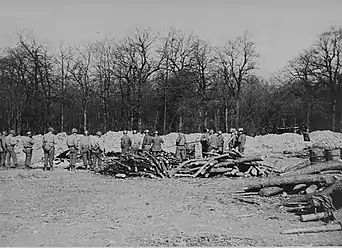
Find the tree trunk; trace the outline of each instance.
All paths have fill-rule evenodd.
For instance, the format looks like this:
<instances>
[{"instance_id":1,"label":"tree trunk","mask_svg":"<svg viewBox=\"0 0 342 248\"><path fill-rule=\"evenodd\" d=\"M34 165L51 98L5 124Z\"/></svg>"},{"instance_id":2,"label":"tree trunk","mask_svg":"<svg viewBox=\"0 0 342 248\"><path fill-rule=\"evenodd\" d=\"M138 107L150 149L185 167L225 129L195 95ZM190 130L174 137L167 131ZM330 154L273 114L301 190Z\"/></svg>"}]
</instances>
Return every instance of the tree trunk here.
<instances>
[{"instance_id":1,"label":"tree trunk","mask_svg":"<svg viewBox=\"0 0 342 248\"><path fill-rule=\"evenodd\" d=\"M226 105L225 110L225 131L227 134L229 130L228 121L228 108Z\"/></svg>"},{"instance_id":2,"label":"tree trunk","mask_svg":"<svg viewBox=\"0 0 342 248\"><path fill-rule=\"evenodd\" d=\"M259 190L262 188L274 186L280 186L296 184L300 184L305 183L303 184L311 183L309 184L318 183L322 183L328 185L332 184L337 180L335 176L333 175L299 175L297 176L281 177L262 179L259 180L259 182L249 186L244 189L244 191L254 191Z\"/></svg>"},{"instance_id":3,"label":"tree trunk","mask_svg":"<svg viewBox=\"0 0 342 248\"><path fill-rule=\"evenodd\" d=\"M166 86L164 88L164 109L163 124L163 130L164 134L166 134L167 122L167 101Z\"/></svg>"},{"instance_id":4,"label":"tree trunk","mask_svg":"<svg viewBox=\"0 0 342 248\"><path fill-rule=\"evenodd\" d=\"M179 120L179 125L178 129L179 131L183 131L183 119L182 115L180 115Z\"/></svg>"},{"instance_id":5,"label":"tree trunk","mask_svg":"<svg viewBox=\"0 0 342 248\"><path fill-rule=\"evenodd\" d=\"M317 173L322 171L331 170L342 170L342 163L338 161L328 161L330 162L326 162L316 163L310 164L305 167L292 171L288 171L290 172L286 173L286 176L293 176L297 175L310 174Z\"/></svg>"},{"instance_id":6,"label":"tree trunk","mask_svg":"<svg viewBox=\"0 0 342 248\"><path fill-rule=\"evenodd\" d=\"M84 123L84 131L87 131L87 107L84 107L83 113Z\"/></svg>"},{"instance_id":7,"label":"tree trunk","mask_svg":"<svg viewBox=\"0 0 342 248\"><path fill-rule=\"evenodd\" d=\"M154 130L157 130L157 125L159 116L159 112L157 109L157 111L154 123ZM165 128L166 130L165 123L165 119L164 122L163 125L164 123L164 128L163 129L165 135ZM165 118L165 114L164 117Z\"/></svg>"},{"instance_id":8,"label":"tree trunk","mask_svg":"<svg viewBox=\"0 0 342 248\"><path fill-rule=\"evenodd\" d=\"M236 100L235 113L235 124L236 128L238 128L240 124L239 123L240 107L240 99L238 96Z\"/></svg>"},{"instance_id":9,"label":"tree trunk","mask_svg":"<svg viewBox=\"0 0 342 248\"><path fill-rule=\"evenodd\" d=\"M332 131L336 131L336 109L337 103L335 98L334 98L331 103L331 125Z\"/></svg>"}]
</instances>

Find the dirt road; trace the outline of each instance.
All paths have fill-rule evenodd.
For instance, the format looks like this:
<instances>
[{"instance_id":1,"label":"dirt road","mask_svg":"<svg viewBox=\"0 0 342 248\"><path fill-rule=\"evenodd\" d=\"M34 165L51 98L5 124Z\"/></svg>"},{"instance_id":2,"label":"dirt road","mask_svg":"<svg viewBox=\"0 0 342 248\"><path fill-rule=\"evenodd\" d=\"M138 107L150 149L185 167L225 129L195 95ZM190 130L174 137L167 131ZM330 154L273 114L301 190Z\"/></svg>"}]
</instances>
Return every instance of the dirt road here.
<instances>
[{"instance_id":1,"label":"dirt road","mask_svg":"<svg viewBox=\"0 0 342 248\"><path fill-rule=\"evenodd\" d=\"M262 245L275 246L306 245L342 245L341 232L322 233L318 234L284 235L279 234L281 230L292 228L322 225L322 222L301 223L295 215L289 214L277 206L280 198L256 198L262 205L256 205L239 202L232 196L233 192L242 190L244 184L251 181L244 179L166 179L161 180L143 179L127 179L123 180L105 177L84 171L70 172L60 169L53 172L44 172L40 170L17 170L0 171L0 246L145 246L175 246L237 246Z\"/></svg>"}]
</instances>

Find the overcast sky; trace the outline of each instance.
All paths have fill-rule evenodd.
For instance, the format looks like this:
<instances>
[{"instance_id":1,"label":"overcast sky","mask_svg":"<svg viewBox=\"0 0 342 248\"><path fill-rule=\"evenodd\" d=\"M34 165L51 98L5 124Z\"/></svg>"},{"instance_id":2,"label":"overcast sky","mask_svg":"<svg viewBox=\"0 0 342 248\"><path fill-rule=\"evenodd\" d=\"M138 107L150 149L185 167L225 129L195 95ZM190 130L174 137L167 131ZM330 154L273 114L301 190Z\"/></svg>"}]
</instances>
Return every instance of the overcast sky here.
<instances>
[{"instance_id":1,"label":"overcast sky","mask_svg":"<svg viewBox=\"0 0 342 248\"><path fill-rule=\"evenodd\" d=\"M342 0L216 0L93 0L0 0L0 48L16 43L17 39L17 33L31 31L39 42L47 44L53 49L57 48L60 43L69 44L83 44L106 38L115 38L119 39L131 33L137 28L150 28L165 34L171 26L186 31L192 32L214 45L222 45L226 41L234 38L248 31L256 43L260 58L260 68L257 74L267 77L271 74L283 68L289 60L299 54L301 50L310 46L321 32L325 31L332 25L342 24Z\"/></svg>"}]
</instances>

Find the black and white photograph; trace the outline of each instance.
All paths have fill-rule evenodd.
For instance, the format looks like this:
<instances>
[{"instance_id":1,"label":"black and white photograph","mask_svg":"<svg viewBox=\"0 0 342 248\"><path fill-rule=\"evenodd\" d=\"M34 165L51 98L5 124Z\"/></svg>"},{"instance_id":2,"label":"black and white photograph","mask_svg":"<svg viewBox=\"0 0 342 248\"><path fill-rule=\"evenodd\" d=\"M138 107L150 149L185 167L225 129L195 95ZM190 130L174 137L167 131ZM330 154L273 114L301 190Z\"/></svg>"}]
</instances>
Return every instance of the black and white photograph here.
<instances>
[{"instance_id":1,"label":"black and white photograph","mask_svg":"<svg viewBox=\"0 0 342 248\"><path fill-rule=\"evenodd\" d=\"M0 0L0 247L283 247L342 246L342 0L35 0Z\"/></svg>"}]
</instances>

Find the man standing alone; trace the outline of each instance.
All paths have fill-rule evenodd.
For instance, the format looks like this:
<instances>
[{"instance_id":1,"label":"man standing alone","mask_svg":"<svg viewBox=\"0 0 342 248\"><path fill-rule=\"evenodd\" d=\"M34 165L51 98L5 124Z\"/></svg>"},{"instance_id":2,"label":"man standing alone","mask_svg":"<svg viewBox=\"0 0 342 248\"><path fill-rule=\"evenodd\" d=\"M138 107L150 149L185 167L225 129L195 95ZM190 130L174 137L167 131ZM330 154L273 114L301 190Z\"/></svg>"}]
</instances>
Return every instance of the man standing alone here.
<instances>
[{"instance_id":1,"label":"man standing alone","mask_svg":"<svg viewBox=\"0 0 342 248\"><path fill-rule=\"evenodd\" d=\"M70 162L69 169L70 171L74 171L76 167L77 152L78 147L77 132L78 132L76 128L74 128L72 129L72 133L71 135L67 137L67 145L69 149Z\"/></svg>"},{"instance_id":2,"label":"man standing alone","mask_svg":"<svg viewBox=\"0 0 342 248\"><path fill-rule=\"evenodd\" d=\"M25 157L25 169L30 169L32 157L34 141L32 137L34 137L33 136L32 132L28 131L27 134L27 136L25 136L22 138L23 152L24 152L26 156Z\"/></svg>"},{"instance_id":3,"label":"man standing alone","mask_svg":"<svg viewBox=\"0 0 342 248\"><path fill-rule=\"evenodd\" d=\"M83 165L85 169L88 169L88 165L91 169L92 165L92 161L91 146L91 141L88 130L87 132L86 130L80 141L80 150L82 155Z\"/></svg>"},{"instance_id":4,"label":"man standing alone","mask_svg":"<svg viewBox=\"0 0 342 248\"><path fill-rule=\"evenodd\" d=\"M48 169L48 165L49 163L50 167L49 169L52 171L54 170L53 163L55 150L55 146L57 142L57 139L54 133L54 130L51 126L48 130L48 133L44 134L43 139L43 146L42 146L44 153L44 166L43 170L45 171Z\"/></svg>"},{"instance_id":5,"label":"man standing alone","mask_svg":"<svg viewBox=\"0 0 342 248\"><path fill-rule=\"evenodd\" d=\"M12 158L14 166L15 167L17 167L17 157L15 151L15 146L17 145L17 141L15 137L15 132L14 130L10 130L9 134L6 138L7 157L7 166L10 167L11 162L11 158Z\"/></svg>"}]
</instances>

